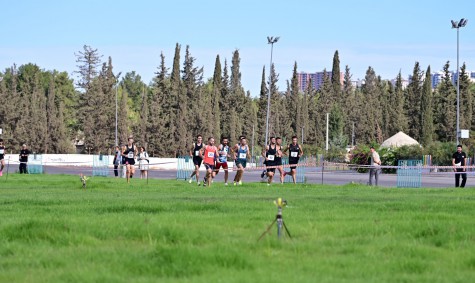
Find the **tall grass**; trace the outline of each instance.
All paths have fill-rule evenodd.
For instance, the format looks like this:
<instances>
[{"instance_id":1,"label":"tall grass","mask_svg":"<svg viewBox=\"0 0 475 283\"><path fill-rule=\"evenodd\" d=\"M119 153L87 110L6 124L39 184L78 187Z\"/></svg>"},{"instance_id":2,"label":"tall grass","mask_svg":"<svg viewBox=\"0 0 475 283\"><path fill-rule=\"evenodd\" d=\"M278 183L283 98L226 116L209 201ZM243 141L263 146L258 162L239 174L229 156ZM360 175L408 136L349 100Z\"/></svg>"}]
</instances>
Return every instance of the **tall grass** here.
<instances>
[{"instance_id":1,"label":"tall grass","mask_svg":"<svg viewBox=\"0 0 475 283\"><path fill-rule=\"evenodd\" d=\"M42 175L13 175L6 181L0 178L0 282L471 282L475 280L475 229L473 224L475 197L470 189L382 189L356 185L337 186L307 185L277 185L269 187L256 183L234 187L216 183L210 188L204 188L181 181L143 180L133 179L130 186L120 179L94 177L88 180L88 190L82 190L78 176ZM293 237L278 240L274 226L271 233L258 242L258 238L275 218L276 209L272 201L278 197L286 198L289 204L284 210L284 219Z\"/></svg>"}]
</instances>

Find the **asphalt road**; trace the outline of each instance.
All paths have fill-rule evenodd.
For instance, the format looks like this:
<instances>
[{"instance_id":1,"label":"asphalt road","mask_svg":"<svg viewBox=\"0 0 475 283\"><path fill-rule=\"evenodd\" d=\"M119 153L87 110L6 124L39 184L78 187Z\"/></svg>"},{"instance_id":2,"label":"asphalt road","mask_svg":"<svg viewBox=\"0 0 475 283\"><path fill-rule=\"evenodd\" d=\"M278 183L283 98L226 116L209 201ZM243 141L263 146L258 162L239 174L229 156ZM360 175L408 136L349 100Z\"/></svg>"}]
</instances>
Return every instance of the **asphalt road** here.
<instances>
[{"instance_id":1,"label":"asphalt road","mask_svg":"<svg viewBox=\"0 0 475 283\"><path fill-rule=\"evenodd\" d=\"M363 184L368 184L369 173L358 173L351 171L345 171L321 172L308 170L306 174L308 183L319 184L330 184L339 185L351 183L351 182ZM455 183L453 173L431 173L429 174L423 174L421 178L421 186L432 188L447 188L454 187ZM78 175L82 173L89 176L92 175L92 167L65 166L43 166L45 174L74 174ZM149 170L149 178L170 179L176 179L176 170ZM397 187L397 174L381 174L379 180L379 186L384 187ZM261 181L260 175L261 171L258 170L254 171L245 171L243 182L257 182ZM474 173L469 173L466 187L475 186L475 177ZM223 182L224 177L224 173L220 172L214 182ZM18 165L9 167L9 173L13 173L18 172ZM229 182L231 183L235 173L229 171ZM1 178L6 178L6 167ZM139 176L139 172L137 169L135 178ZM112 169L109 176L113 176ZM205 176L203 170L200 175ZM278 177L273 180L278 180Z\"/></svg>"}]
</instances>

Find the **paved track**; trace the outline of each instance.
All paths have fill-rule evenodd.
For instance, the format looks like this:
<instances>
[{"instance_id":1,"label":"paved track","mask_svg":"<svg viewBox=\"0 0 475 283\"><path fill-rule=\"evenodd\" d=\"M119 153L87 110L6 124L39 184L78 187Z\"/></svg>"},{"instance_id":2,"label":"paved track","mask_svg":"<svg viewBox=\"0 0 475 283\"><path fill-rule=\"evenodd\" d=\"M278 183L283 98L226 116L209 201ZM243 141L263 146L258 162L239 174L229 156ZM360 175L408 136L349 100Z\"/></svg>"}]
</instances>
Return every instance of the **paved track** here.
<instances>
[{"instance_id":1,"label":"paved track","mask_svg":"<svg viewBox=\"0 0 475 283\"><path fill-rule=\"evenodd\" d=\"M338 185L351 183L351 182L363 184L367 184L369 177L368 173L355 173L351 171L343 171L325 172L323 173L309 170L306 175L308 183L321 184L333 184ZM447 188L454 187L454 175L449 173L441 174L434 173L429 175L422 175L422 187L439 188ZM92 175L92 167L87 167L65 166L64 167L56 166L44 166L44 172L48 174L78 174L82 173L88 175ZM176 179L176 170L150 170L148 178L172 179ZM380 174L379 185L383 187L397 187L397 176L394 174ZM256 182L260 181L260 170L254 171L246 171L244 174L244 182ZM475 186L475 179L474 175L468 175L467 187ZM221 171L214 181L219 182L223 182L224 175ZM18 171L17 165L9 167L9 173L14 173ZM229 182L232 183L235 173L230 171L229 176ZM1 178L5 178L6 174L6 167L5 169ZM203 170L199 176L205 176ZM111 169L110 176L114 175ZM139 175L138 169L135 176ZM278 175L275 180L279 178ZM280 185L276 183L275 185Z\"/></svg>"}]
</instances>

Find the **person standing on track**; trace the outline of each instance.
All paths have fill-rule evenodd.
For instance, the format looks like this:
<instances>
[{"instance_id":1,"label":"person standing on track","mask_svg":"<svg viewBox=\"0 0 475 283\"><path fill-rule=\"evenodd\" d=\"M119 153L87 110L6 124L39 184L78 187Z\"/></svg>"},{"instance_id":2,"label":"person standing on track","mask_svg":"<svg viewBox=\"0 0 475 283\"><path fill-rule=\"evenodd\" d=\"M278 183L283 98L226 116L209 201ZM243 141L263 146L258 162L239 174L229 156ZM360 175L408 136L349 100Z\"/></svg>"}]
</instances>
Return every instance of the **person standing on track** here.
<instances>
[{"instance_id":1,"label":"person standing on track","mask_svg":"<svg viewBox=\"0 0 475 283\"><path fill-rule=\"evenodd\" d=\"M200 157L200 152L203 147L202 139L203 139L201 135L196 136L196 142L194 143L193 144L190 150L190 157L192 157L195 169L189 178L189 182L191 185L193 176L196 176L196 181L198 186L200 185L199 178L199 169L203 160L201 156Z\"/></svg>"},{"instance_id":2,"label":"person standing on track","mask_svg":"<svg viewBox=\"0 0 475 283\"><path fill-rule=\"evenodd\" d=\"M137 147L135 146L133 137L130 136L128 139L128 143L125 148L125 149L122 154L126 161L126 169L127 183L129 183L135 172L135 158L137 154Z\"/></svg>"},{"instance_id":3,"label":"person standing on track","mask_svg":"<svg viewBox=\"0 0 475 283\"><path fill-rule=\"evenodd\" d=\"M247 158L250 158L250 152L248 144L247 146L247 141L245 137L241 135L240 142L234 146L232 150L234 154L234 158L237 169L237 171L234 180L233 185L236 186L236 184L242 185L242 180L243 174L247 164Z\"/></svg>"},{"instance_id":4,"label":"person standing on track","mask_svg":"<svg viewBox=\"0 0 475 283\"><path fill-rule=\"evenodd\" d=\"M213 137L209 137L211 138L208 138L208 144L201 149L200 151L200 155L203 160L204 165L207 171L206 174L205 178L206 182L204 180L202 185L207 186L205 185L210 186L211 184L215 168L216 160L218 156L218 150L216 146L214 145L215 141Z\"/></svg>"},{"instance_id":5,"label":"person standing on track","mask_svg":"<svg viewBox=\"0 0 475 283\"><path fill-rule=\"evenodd\" d=\"M20 164L19 168L20 174L27 174L28 172L27 168L28 158L30 152L28 149L26 144L23 144L20 153L19 161L20 159Z\"/></svg>"},{"instance_id":6,"label":"person standing on track","mask_svg":"<svg viewBox=\"0 0 475 283\"><path fill-rule=\"evenodd\" d=\"M465 161L467 156L465 152L462 151L462 145L457 145L457 150L452 156L452 166L454 166L454 172L458 172L455 174L455 187L459 187L460 177L461 175L462 177L462 182L460 186L462 188L464 188L466 183L467 178L466 169L462 167L466 165ZM459 172L465 172L463 173L458 173Z\"/></svg>"},{"instance_id":7,"label":"person standing on track","mask_svg":"<svg viewBox=\"0 0 475 283\"><path fill-rule=\"evenodd\" d=\"M228 159L230 153L230 149L228 144L229 142L227 137L223 137L221 143L218 147L218 153L219 155L216 164L216 168L213 175L213 179L219 172L220 168L223 168L224 172L224 180L226 187L228 184L228 170L227 157Z\"/></svg>"},{"instance_id":8,"label":"person standing on track","mask_svg":"<svg viewBox=\"0 0 475 283\"><path fill-rule=\"evenodd\" d=\"M367 183L371 186L372 186L372 182L373 176L374 174L375 181L375 185L378 186L379 175L381 172L380 165L381 167L381 161L380 157L378 153L373 146L370 149L370 159L371 157L370 163L371 167L370 168L369 183Z\"/></svg>"},{"instance_id":9,"label":"person standing on track","mask_svg":"<svg viewBox=\"0 0 475 283\"><path fill-rule=\"evenodd\" d=\"M292 143L287 146L284 150L285 154L288 150L289 152L289 158L290 172L285 172L284 170L284 178L286 174L290 174L292 177L294 184L296 184L296 166L291 166L293 165L297 165L299 161L299 158L304 155L303 154L302 146L297 143L297 136L293 136L292 139Z\"/></svg>"}]
</instances>

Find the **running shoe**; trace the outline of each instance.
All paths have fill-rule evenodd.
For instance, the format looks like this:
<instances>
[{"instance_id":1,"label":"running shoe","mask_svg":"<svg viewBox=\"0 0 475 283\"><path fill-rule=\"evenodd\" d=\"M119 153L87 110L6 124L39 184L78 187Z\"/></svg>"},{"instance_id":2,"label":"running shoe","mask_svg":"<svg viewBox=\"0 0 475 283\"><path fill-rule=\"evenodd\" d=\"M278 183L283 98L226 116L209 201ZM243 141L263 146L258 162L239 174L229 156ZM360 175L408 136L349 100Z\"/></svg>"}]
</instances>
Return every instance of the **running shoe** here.
<instances>
[{"instance_id":1,"label":"running shoe","mask_svg":"<svg viewBox=\"0 0 475 283\"><path fill-rule=\"evenodd\" d=\"M261 179L263 179L266 173L266 170L263 170L263 171L260 176L261 176Z\"/></svg>"},{"instance_id":2,"label":"running shoe","mask_svg":"<svg viewBox=\"0 0 475 283\"><path fill-rule=\"evenodd\" d=\"M224 183L225 186L229 186L228 185L227 181L226 183Z\"/></svg>"},{"instance_id":3,"label":"running shoe","mask_svg":"<svg viewBox=\"0 0 475 283\"><path fill-rule=\"evenodd\" d=\"M238 184L241 185L242 185L242 181L239 181Z\"/></svg>"},{"instance_id":4,"label":"running shoe","mask_svg":"<svg viewBox=\"0 0 475 283\"><path fill-rule=\"evenodd\" d=\"M191 184L193 181L190 177L190 180L188 182Z\"/></svg>"}]
</instances>

